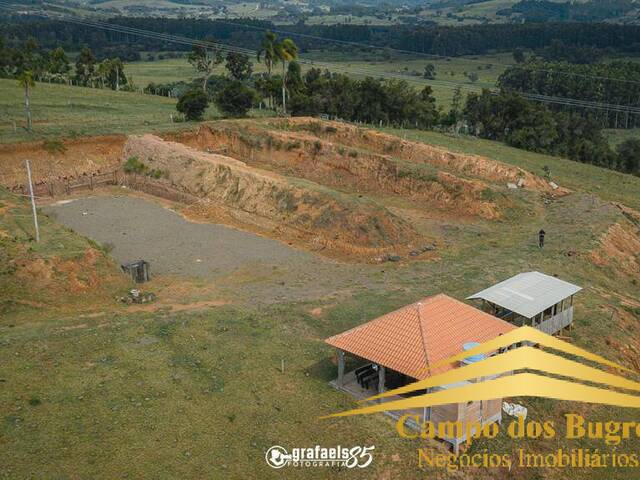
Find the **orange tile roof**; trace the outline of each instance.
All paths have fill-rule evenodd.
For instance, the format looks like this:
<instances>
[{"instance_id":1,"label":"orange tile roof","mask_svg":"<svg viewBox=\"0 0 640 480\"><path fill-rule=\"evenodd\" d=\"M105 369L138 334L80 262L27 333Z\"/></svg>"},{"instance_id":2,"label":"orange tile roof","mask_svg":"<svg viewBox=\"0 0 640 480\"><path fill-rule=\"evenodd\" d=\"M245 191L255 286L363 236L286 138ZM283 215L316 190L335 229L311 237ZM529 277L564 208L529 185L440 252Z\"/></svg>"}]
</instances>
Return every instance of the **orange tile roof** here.
<instances>
[{"instance_id":1,"label":"orange tile roof","mask_svg":"<svg viewBox=\"0 0 640 480\"><path fill-rule=\"evenodd\" d=\"M484 342L515 329L515 326L446 295L440 294L422 300L389 313L357 327L326 339L326 343L337 348L417 379L423 379L454 367L445 365L434 370L429 366L463 351L463 344L470 342Z\"/></svg>"}]
</instances>

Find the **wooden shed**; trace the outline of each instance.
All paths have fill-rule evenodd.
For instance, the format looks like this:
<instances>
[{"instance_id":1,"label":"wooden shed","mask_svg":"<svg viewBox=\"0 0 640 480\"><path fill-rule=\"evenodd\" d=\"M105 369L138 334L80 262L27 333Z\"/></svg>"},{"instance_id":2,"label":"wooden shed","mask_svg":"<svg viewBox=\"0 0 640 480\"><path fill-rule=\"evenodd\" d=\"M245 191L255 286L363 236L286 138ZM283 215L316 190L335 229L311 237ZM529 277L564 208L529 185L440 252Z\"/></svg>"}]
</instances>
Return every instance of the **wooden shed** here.
<instances>
[{"instance_id":1,"label":"wooden shed","mask_svg":"<svg viewBox=\"0 0 640 480\"><path fill-rule=\"evenodd\" d=\"M461 366L460 364L445 364L436 368L432 366L480 343L485 342L516 328L511 324L441 293L409 305L347 331L326 339L326 343L337 349L338 362L338 378L331 383L335 387L352 395L358 399L364 399L385 391L403 386ZM483 425L502 421L502 398L489 401L436 406L408 412L386 412L397 419L403 413L410 413L421 421L407 420L407 426L418 429L425 420L433 423L462 421ZM456 452L461 443L467 440L463 434L458 436L441 438L451 444ZM390 396L379 399L383 402L398 400L401 396ZM460 385L445 385L438 389L454 388ZM419 395L427 392L417 391L406 395ZM469 357L465 362L478 361Z\"/></svg>"},{"instance_id":2,"label":"wooden shed","mask_svg":"<svg viewBox=\"0 0 640 480\"><path fill-rule=\"evenodd\" d=\"M482 310L518 326L530 326L552 335L572 326L574 310L574 297L582 288L555 277L534 271L521 273L468 297L471 300L482 300Z\"/></svg>"}]
</instances>

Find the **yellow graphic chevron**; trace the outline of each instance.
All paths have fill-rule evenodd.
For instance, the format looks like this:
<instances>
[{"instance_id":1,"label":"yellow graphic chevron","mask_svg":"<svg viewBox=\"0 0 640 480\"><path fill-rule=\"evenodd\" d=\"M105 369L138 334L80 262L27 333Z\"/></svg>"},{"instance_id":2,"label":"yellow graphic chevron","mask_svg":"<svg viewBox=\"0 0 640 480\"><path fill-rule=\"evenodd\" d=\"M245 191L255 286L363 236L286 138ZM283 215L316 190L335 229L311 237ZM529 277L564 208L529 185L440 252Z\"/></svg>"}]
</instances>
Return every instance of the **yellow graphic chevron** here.
<instances>
[{"instance_id":1,"label":"yellow graphic chevron","mask_svg":"<svg viewBox=\"0 0 640 480\"><path fill-rule=\"evenodd\" d=\"M440 405L518 396L533 396L561 400L640 408L640 396L533 373L511 373L520 370L531 370L585 382L640 392L640 383L563 357L528 346L523 346L447 372L368 398L364 402L390 397L440 386L452 385L467 380L477 380L465 385L416 396L380 403L322 417L326 418L368 414L386 411L422 408ZM627 368L533 328L526 326L495 338L483 344L437 363L433 367L451 364L475 355L492 353L515 344L526 342L540 345L620 370L631 371Z\"/></svg>"},{"instance_id":2,"label":"yellow graphic chevron","mask_svg":"<svg viewBox=\"0 0 640 480\"><path fill-rule=\"evenodd\" d=\"M559 400L584 402L627 407L640 408L640 397L589 386L529 373L521 373L483 382L470 384L456 388L395 401L388 402L321 417L326 418L368 414L386 411L400 410L466 402L471 401L481 401L504 397L533 396Z\"/></svg>"},{"instance_id":3,"label":"yellow graphic chevron","mask_svg":"<svg viewBox=\"0 0 640 480\"><path fill-rule=\"evenodd\" d=\"M363 402L425 389L441 385L453 384L458 382L496 375L523 369L535 370L552 374L625 389L640 391L640 383L587 366L574 361L527 346L511 350L506 353L490 357L480 362L446 372L369 398Z\"/></svg>"}]
</instances>

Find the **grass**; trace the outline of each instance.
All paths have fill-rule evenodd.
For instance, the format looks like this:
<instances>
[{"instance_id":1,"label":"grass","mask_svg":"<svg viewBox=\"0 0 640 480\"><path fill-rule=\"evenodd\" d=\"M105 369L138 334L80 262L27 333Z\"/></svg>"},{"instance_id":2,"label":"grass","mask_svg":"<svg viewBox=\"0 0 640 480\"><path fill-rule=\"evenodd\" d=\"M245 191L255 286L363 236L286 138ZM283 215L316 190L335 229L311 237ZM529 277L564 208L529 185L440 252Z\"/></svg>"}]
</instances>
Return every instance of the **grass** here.
<instances>
[{"instance_id":1,"label":"grass","mask_svg":"<svg viewBox=\"0 0 640 480\"><path fill-rule=\"evenodd\" d=\"M301 58L313 62L321 62L321 67L339 72L345 69L353 69L364 72L350 74L357 78L387 74L397 74L406 76L408 80L418 88L422 88L425 84L422 75L427 64L432 63L436 68L436 79L431 83L438 105L446 110L450 107L454 86L450 82L461 83L467 88L478 90L495 86L498 77L505 70L505 64L512 63L511 54L491 54L480 56L441 58L432 58L428 56L421 58L410 58L397 54L388 60L380 60L380 52L376 50L371 52L371 57L379 60L355 60L351 56L329 51L315 51L303 54ZM164 83L193 80L198 75L185 58L134 62L126 65L126 72L138 86L145 86L152 82L157 83ZM254 62L254 72L261 73L266 71L265 66ZM477 82L471 82L468 77L472 72L478 75ZM222 65L215 70L220 74L226 73ZM306 64L301 67L306 71L314 65ZM362 56L369 56L365 51Z\"/></svg>"},{"instance_id":2,"label":"grass","mask_svg":"<svg viewBox=\"0 0 640 480\"><path fill-rule=\"evenodd\" d=\"M611 129L605 130L605 134L609 140L610 144L615 148L621 143L627 140L632 139L640 139L640 128L639 128L625 130L621 129Z\"/></svg>"},{"instance_id":3,"label":"grass","mask_svg":"<svg viewBox=\"0 0 640 480\"><path fill-rule=\"evenodd\" d=\"M523 168L540 176L544 176L544 167L549 166L551 173L551 179L560 185L572 189L592 193L605 200L620 202L640 210L640 178L606 169L558 157L549 156L513 148L501 143L464 136L452 136L436 132L412 130L384 129L384 131L412 140L439 146L455 152L470 154L481 155Z\"/></svg>"},{"instance_id":4,"label":"grass","mask_svg":"<svg viewBox=\"0 0 640 480\"><path fill-rule=\"evenodd\" d=\"M176 99L130 92L116 92L111 90L95 89L54 84L38 83L32 92L31 98L32 112L34 124L32 133L26 132L25 125L23 92L14 80L0 79L0 143L31 141L50 138L75 137L112 134L134 134L155 131L159 132L184 128L193 128L193 122L171 123L171 114L177 119L179 115L175 109ZM220 114L214 105L210 105L204 116L205 121L220 118ZM257 110L249 114L258 117L264 113Z\"/></svg>"},{"instance_id":5,"label":"grass","mask_svg":"<svg viewBox=\"0 0 640 480\"><path fill-rule=\"evenodd\" d=\"M215 281L234 304L202 311L135 313L114 304L109 292L78 296L77 303L65 303L66 311L23 305L0 316L0 382L0 434L3 440L0 459L6 479L32 478L43 473L52 478L355 478L445 478L443 471L416 471L416 448L442 444L398 439L392 422L382 415L322 421L320 415L353 408L354 401L326 385L336 374L332 351L322 340L417 299L443 291L459 299L520 271L541 270L586 287L576 299L576 330L571 334L574 343L618 361L623 353L610 346L613 340L624 343L637 336L636 322L623 327L611 319L611 308L620 306L622 297L634 298L638 286L613 266L596 266L588 253L598 247L598 238L624 216L605 200L616 199L637 207L640 191L638 179L566 160L527 153L500 144L427 132L393 131L399 135L461 151L479 153L540 173L544 165L550 166L552 177L578 192L545 205L538 196L521 191L512 193L533 204L526 215L508 216L499 222L445 220L434 227L442 237L436 261L373 265L342 265L318 260L312 276L281 266L269 275L232 276ZM337 445L376 445L374 465L363 471L313 469L272 471L264 464L264 452L271 446ZM91 244L48 219L43 219L44 244L35 246L29 237L28 203L2 192L0 209L11 203L10 214L0 215L0 229L41 256L69 255L69 260L80 259L70 253ZM529 407L533 417L562 421L562 413L585 406L546 401L515 399ZM286 301L272 296L274 283L299 289L307 282L309 292L319 283L331 292ZM630 414L619 409L589 408L589 420L623 419ZM520 445L501 437L495 441L478 442L472 449L511 451ZM543 226L548 233L546 249L536 248L536 232ZM608 480L620 472L604 469L589 473L590 478ZM34 297L33 292L1 288L11 296ZM574 480L584 477L584 471L563 471L563 478ZM526 445L534 451L559 445L541 442ZM638 450L638 440L625 442L625 450ZM532 472L517 472L513 478L533 479ZM584 442L583 448L608 448L596 442ZM635 472L623 472L615 478L634 478ZM94 314L79 319L80 307ZM322 308L319 316L308 313L315 308Z\"/></svg>"},{"instance_id":6,"label":"grass","mask_svg":"<svg viewBox=\"0 0 640 480\"><path fill-rule=\"evenodd\" d=\"M265 450L275 444L290 446L375 444L374 466L364 471L331 470L331 478L378 478L386 473L395 478L417 478L419 473L435 476L442 471L416 471L415 448L441 444L398 439L391 421L380 415L334 420L320 420L318 416L354 407L353 400L326 385L336 374L332 351L321 340L416 299L443 291L458 298L520 270L539 269L582 284L632 294L633 286L580 258L565 255L568 242L580 251L594 247L594 238L620 217L616 210L594 201L587 195L573 195L551 205L543 218L524 219L476 234L473 227L464 228L451 237L453 247L442 252L442 261L353 269L353 279L368 286L376 279L385 286L380 290L369 287L345 296L304 302L275 302L257 307L253 301L202 312L138 314L106 309L98 318L63 317L43 311L36 321L9 328L7 316L0 323L4 343L0 353L3 369L0 393L1 431L5 447L0 452L5 478L27 478L41 472L56 478L316 478L327 478L327 469L284 469L275 477L263 461ZM610 314L599 305L612 303L588 288L577 299L575 342L614 359L616 353L604 345L607 337L625 335L603 321ZM536 418L552 418L560 423L566 404L516 399L533 409ZM548 249L539 251L532 235L543 220L550 233ZM624 418L624 411L593 407L588 419ZM496 442L479 442L473 449L497 448L507 452L519 446L500 437ZM591 472L593 479L611 479L611 469ZM295 281L296 272L279 271L278 280ZM578 470L563 472L563 479L581 478ZM307 313L315 305L325 308L319 317ZM635 449L637 440L627 442L624 448ZM251 289L259 280L251 278L245 287ZM337 278L323 277L322 282L336 282ZM534 452L541 444L530 444Z\"/></svg>"},{"instance_id":7,"label":"grass","mask_svg":"<svg viewBox=\"0 0 640 480\"><path fill-rule=\"evenodd\" d=\"M0 186L0 282L0 316L9 315L19 317L21 312L34 304L57 311L59 306L76 311L84 310L83 304L89 299L101 299L110 288L119 288L123 285L113 276L115 268L102 254L104 249L94 242L80 236L39 212L40 242L35 242L35 232L30 206L26 198L11 195ZM77 280L76 286L92 283L94 274L99 275L102 281L81 295L68 284L71 278ZM95 262L87 262L85 256L90 249L96 250L98 254ZM75 270L74 265L83 265L79 270Z\"/></svg>"}]
</instances>

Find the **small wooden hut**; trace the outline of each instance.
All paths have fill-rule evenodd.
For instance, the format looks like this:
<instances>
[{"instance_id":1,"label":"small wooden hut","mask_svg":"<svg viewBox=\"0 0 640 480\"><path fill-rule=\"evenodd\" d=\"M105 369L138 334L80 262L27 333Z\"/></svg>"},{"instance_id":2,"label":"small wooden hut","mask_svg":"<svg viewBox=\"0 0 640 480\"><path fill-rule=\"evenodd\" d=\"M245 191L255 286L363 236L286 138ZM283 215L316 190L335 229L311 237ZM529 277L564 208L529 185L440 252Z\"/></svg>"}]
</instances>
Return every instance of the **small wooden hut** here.
<instances>
[{"instance_id":1,"label":"small wooden hut","mask_svg":"<svg viewBox=\"0 0 640 480\"><path fill-rule=\"evenodd\" d=\"M572 326L574 310L574 295L579 292L582 288L552 276L534 271L519 274L484 290L468 297L471 300L482 300L482 310L517 326L531 326L552 335Z\"/></svg>"}]
</instances>

